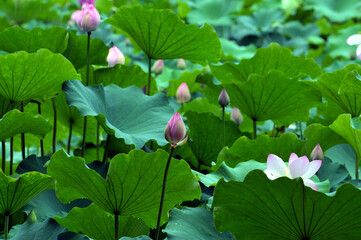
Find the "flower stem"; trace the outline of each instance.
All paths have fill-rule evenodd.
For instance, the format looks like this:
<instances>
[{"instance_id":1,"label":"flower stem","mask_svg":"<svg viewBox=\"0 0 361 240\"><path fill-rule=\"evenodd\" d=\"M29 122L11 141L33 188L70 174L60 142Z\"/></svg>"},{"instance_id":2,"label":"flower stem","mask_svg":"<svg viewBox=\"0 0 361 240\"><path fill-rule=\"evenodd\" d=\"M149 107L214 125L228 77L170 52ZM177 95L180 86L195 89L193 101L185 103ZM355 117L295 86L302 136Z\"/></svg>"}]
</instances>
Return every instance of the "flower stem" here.
<instances>
[{"instance_id":1,"label":"flower stem","mask_svg":"<svg viewBox=\"0 0 361 240\"><path fill-rule=\"evenodd\" d=\"M67 151L69 155L70 153L71 147L72 131L73 125L73 121L74 120L70 119L69 124L69 133L68 142Z\"/></svg>"},{"instance_id":2,"label":"flower stem","mask_svg":"<svg viewBox=\"0 0 361 240\"><path fill-rule=\"evenodd\" d=\"M151 57L148 57L148 83L147 87L146 91L147 89L147 93L148 97L150 95L151 79Z\"/></svg>"},{"instance_id":3,"label":"flower stem","mask_svg":"<svg viewBox=\"0 0 361 240\"><path fill-rule=\"evenodd\" d=\"M300 120L299 124L300 134L300 140L303 140L303 134L302 127L302 123Z\"/></svg>"},{"instance_id":4,"label":"flower stem","mask_svg":"<svg viewBox=\"0 0 361 240\"><path fill-rule=\"evenodd\" d=\"M11 137L10 140L10 172L9 172L10 174L8 175L12 175L13 169L13 150L14 152L13 147L13 137Z\"/></svg>"},{"instance_id":5,"label":"flower stem","mask_svg":"<svg viewBox=\"0 0 361 240\"><path fill-rule=\"evenodd\" d=\"M257 137L257 130L256 119L253 119L253 131L254 139L258 138Z\"/></svg>"},{"instance_id":6,"label":"flower stem","mask_svg":"<svg viewBox=\"0 0 361 240\"><path fill-rule=\"evenodd\" d=\"M26 158L25 149L25 133L21 133L21 143L22 155L22 159L25 159ZM23 112L24 112L24 102L21 102L20 107L20 111Z\"/></svg>"},{"instance_id":7,"label":"flower stem","mask_svg":"<svg viewBox=\"0 0 361 240\"><path fill-rule=\"evenodd\" d=\"M10 215L6 214L4 216L4 239L6 240L8 239L8 235L9 221L9 216Z\"/></svg>"},{"instance_id":8,"label":"flower stem","mask_svg":"<svg viewBox=\"0 0 361 240\"><path fill-rule=\"evenodd\" d=\"M159 211L158 215L157 224L156 232L156 236L155 240L159 240L160 228L161 215L162 211L164 198L165 192L166 182L168 171L170 164L174 149L175 149L175 147L171 147L171 149L168 160L166 166L164 175L162 191L161 196Z\"/></svg>"},{"instance_id":9,"label":"flower stem","mask_svg":"<svg viewBox=\"0 0 361 240\"><path fill-rule=\"evenodd\" d=\"M53 155L56 151L56 141L57 125L57 111L56 107L55 98L52 98L52 102L54 114L54 118L53 131Z\"/></svg>"},{"instance_id":10,"label":"flower stem","mask_svg":"<svg viewBox=\"0 0 361 240\"><path fill-rule=\"evenodd\" d=\"M45 156L44 155L44 148L43 139L40 139L40 145L41 153L41 157ZM38 114L41 115L41 104L42 103L38 102Z\"/></svg>"},{"instance_id":11,"label":"flower stem","mask_svg":"<svg viewBox=\"0 0 361 240\"><path fill-rule=\"evenodd\" d=\"M359 159L356 153L355 164L355 177L357 181L359 178Z\"/></svg>"},{"instance_id":12,"label":"flower stem","mask_svg":"<svg viewBox=\"0 0 361 240\"><path fill-rule=\"evenodd\" d=\"M91 32L88 32L87 45L87 60L86 77L86 86L88 86L89 82L89 77L90 59L90 38ZM82 151L81 155L84 159L85 154L86 142L86 137L87 119L87 115L86 117L85 115L84 120L83 136Z\"/></svg>"},{"instance_id":13,"label":"flower stem","mask_svg":"<svg viewBox=\"0 0 361 240\"><path fill-rule=\"evenodd\" d=\"M119 226L119 213L117 212L114 213L115 219L115 240L116 240L120 239L118 238Z\"/></svg>"},{"instance_id":14,"label":"flower stem","mask_svg":"<svg viewBox=\"0 0 361 240\"><path fill-rule=\"evenodd\" d=\"M106 144L104 151L103 159L102 161L103 165L105 163L107 158L109 145L110 140L110 136L108 133L107 137Z\"/></svg>"},{"instance_id":15,"label":"flower stem","mask_svg":"<svg viewBox=\"0 0 361 240\"><path fill-rule=\"evenodd\" d=\"M2 170L5 175L6 163L6 146L5 142L6 143L4 139L2 142Z\"/></svg>"},{"instance_id":16,"label":"flower stem","mask_svg":"<svg viewBox=\"0 0 361 240\"><path fill-rule=\"evenodd\" d=\"M225 145L225 108L226 107L222 106L222 117L223 131L223 148Z\"/></svg>"}]
</instances>

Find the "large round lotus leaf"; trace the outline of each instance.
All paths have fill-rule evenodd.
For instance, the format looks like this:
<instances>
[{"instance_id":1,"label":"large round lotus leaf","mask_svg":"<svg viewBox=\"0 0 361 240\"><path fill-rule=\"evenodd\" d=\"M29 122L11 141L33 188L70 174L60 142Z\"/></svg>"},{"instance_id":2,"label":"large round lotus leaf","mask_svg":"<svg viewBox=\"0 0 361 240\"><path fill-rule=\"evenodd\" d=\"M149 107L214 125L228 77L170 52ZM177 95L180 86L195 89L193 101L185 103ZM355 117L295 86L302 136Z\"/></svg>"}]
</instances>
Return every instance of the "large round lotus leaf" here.
<instances>
[{"instance_id":1,"label":"large round lotus leaf","mask_svg":"<svg viewBox=\"0 0 361 240\"><path fill-rule=\"evenodd\" d=\"M233 181L225 182L222 178L218 183L215 189L213 203L215 224L218 231L229 231L235 235L236 239L243 240L249 239L256 240L321 240L358 239L361 233L359 226L361 215L361 191L351 184L346 184L340 187L333 196L312 190L311 188L305 186L300 178L292 180L286 177L279 178L271 182L261 170L256 170L249 173L246 177L244 182L237 182Z\"/></svg>"},{"instance_id":2,"label":"large round lotus leaf","mask_svg":"<svg viewBox=\"0 0 361 240\"><path fill-rule=\"evenodd\" d=\"M21 175L16 179L7 176L0 170L0 193L2 197L0 199L0 215L9 214L13 214L27 203L33 198L43 191L49 188L49 187L53 182L53 178L47 175L42 174L37 172L29 172Z\"/></svg>"},{"instance_id":3,"label":"large round lotus leaf","mask_svg":"<svg viewBox=\"0 0 361 240\"><path fill-rule=\"evenodd\" d=\"M80 208L76 207L71 210L67 216L63 218L57 217L54 218L59 224L65 227L70 231L83 234L93 239L102 240L109 240L115 238L114 215L107 212L101 209L94 204L92 204L85 208ZM120 216L118 224L119 237L125 236L132 237L136 237L140 235L148 235L149 229L142 220L135 218L131 216Z\"/></svg>"},{"instance_id":4,"label":"large round lotus leaf","mask_svg":"<svg viewBox=\"0 0 361 240\"><path fill-rule=\"evenodd\" d=\"M164 130L167 123L172 116L173 110L168 100L164 94L160 93L150 96L145 95L142 90L134 86L123 89L115 85L110 85L105 87L101 86L91 86L85 87L80 81L72 80L65 83L63 87L66 94L67 101L70 106L76 106L83 116L96 116L103 128L108 134L113 135L118 138L124 138L126 144L134 144L136 148L140 148L148 141L152 139L156 140L160 146L168 143L164 137Z\"/></svg>"},{"instance_id":5,"label":"large round lotus leaf","mask_svg":"<svg viewBox=\"0 0 361 240\"><path fill-rule=\"evenodd\" d=\"M213 62L218 62L221 54L221 45L217 35L212 26L206 23L201 29L196 25L186 25L176 14L169 10L150 9L146 10L138 5L133 7L120 7L115 15L105 21L125 31L137 44L145 53L149 57L153 59L174 59L181 58L205 65L208 61Z\"/></svg>"},{"instance_id":6,"label":"large round lotus leaf","mask_svg":"<svg viewBox=\"0 0 361 240\"><path fill-rule=\"evenodd\" d=\"M39 115L35 116L31 115L30 113L22 112L18 110L14 109L3 116L0 120L0 141L2 141L21 133L31 133L36 136L40 138L44 138L45 136L52 128L45 118Z\"/></svg>"},{"instance_id":7,"label":"large round lotus leaf","mask_svg":"<svg viewBox=\"0 0 361 240\"><path fill-rule=\"evenodd\" d=\"M301 78L308 75L315 78L322 73L321 69L313 59L294 56L290 50L275 43L271 43L267 48L261 48L257 50L254 56L250 59L244 59L239 62L239 64L235 64L231 62L228 62L222 65L210 65L212 73L214 74L217 79L223 83L234 83L247 81L249 76L253 73L263 75L267 75L272 70L278 70L284 73L285 76L291 78Z\"/></svg>"},{"instance_id":8,"label":"large round lotus leaf","mask_svg":"<svg viewBox=\"0 0 361 240\"><path fill-rule=\"evenodd\" d=\"M169 222L164 230L167 234L167 239L172 240L206 239L209 240L234 240L235 238L228 232L220 233L216 230L214 225L212 212L207 209L205 203L203 206L194 208L187 207L180 209L174 208L171 213Z\"/></svg>"},{"instance_id":9,"label":"large round lotus leaf","mask_svg":"<svg viewBox=\"0 0 361 240\"><path fill-rule=\"evenodd\" d=\"M132 215L136 217L140 217L149 227L155 227L156 225L158 211L165 166L168 158L169 154L162 150L150 154L140 150L134 150L127 154L118 154L111 160L106 180L105 180L93 170L89 169L82 158L78 157L69 157L62 149L53 155L48 166L48 173L56 179L56 193L58 197L62 202L67 203L80 198L88 198L101 208L106 211L113 214L117 211L122 216L127 216ZM188 164L184 161L174 160L173 159L170 164L167 181L162 216L162 223L167 221L167 214L174 206L188 200L199 199L201 195L201 190L197 180L192 173Z\"/></svg>"},{"instance_id":10,"label":"large round lotus leaf","mask_svg":"<svg viewBox=\"0 0 361 240\"><path fill-rule=\"evenodd\" d=\"M27 101L38 98L41 99L52 97L57 93L61 91L61 86L64 81L78 78L77 73L72 64L60 54L55 54L46 49L42 49L34 53L21 52L17 53L9 54L5 56L0 56L0 94L4 96L5 98L15 102Z\"/></svg>"},{"instance_id":11,"label":"large round lotus leaf","mask_svg":"<svg viewBox=\"0 0 361 240\"><path fill-rule=\"evenodd\" d=\"M23 29L17 26L8 28L0 33L0 49L7 52L11 53L21 51L25 51L29 53L33 53L37 51L42 48L46 48L54 53L60 53L64 52L67 46L68 42L68 33L67 29L55 26L48 29L44 29L39 27L29 30Z\"/></svg>"}]
</instances>

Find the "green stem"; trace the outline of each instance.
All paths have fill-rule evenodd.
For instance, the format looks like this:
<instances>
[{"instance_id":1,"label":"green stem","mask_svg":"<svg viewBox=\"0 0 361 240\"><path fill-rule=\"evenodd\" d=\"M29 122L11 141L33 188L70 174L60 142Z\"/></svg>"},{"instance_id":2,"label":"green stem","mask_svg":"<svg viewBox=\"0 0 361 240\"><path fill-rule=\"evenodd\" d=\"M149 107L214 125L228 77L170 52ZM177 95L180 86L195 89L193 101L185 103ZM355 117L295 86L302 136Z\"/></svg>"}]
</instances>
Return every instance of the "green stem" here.
<instances>
[{"instance_id":1,"label":"green stem","mask_svg":"<svg viewBox=\"0 0 361 240\"><path fill-rule=\"evenodd\" d=\"M223 131L223 148L225 145L225 108L226 107L222 106L222 117Z\"/></svg>"},{"instance_id":2,"label":"green stem","mask_svg":"<svg viewBox=\"0 0 361 240\"><path fill-rule=\"evenodd\" d=\"M41 157L45 156L44 155L44 148L43 139L40 139L40 145L41 153ZM41 104L42 103L38 102L38 114L41 115Z\"/></svg>"},{"instance_id":3,"label":"green stem","mask_svg":"<svg viewBox=\"0 0 361 240\"><path fill-rule=\"evenodd\" d=\"M256 121L257 120L253 119L253 131L254 139L258 138L257 137L257 128Z\"/></svg>"},{"instance_id":4,"label":"green stem","mask_svg":"<svg viewBox=\"0 0 361 240\"><path fill-rule=\"evenodd\" d=\"M148 97L150 95L151 79L151 57L148 57L148 83L147 87L146 91L147 89L147 93Z\"/></svg>"},{"instance_id":5,"label":"green stem","mask_svg":"<svg viewBox=\"0 0 361 240\"><path fill-rule=\"evenodd\" d=\"M170 164L171 160L175 147L171 147L171 149L168 160L166 165L163 182L161 197L159 210L157 222L156 235L156 236L155 240L159 240L160 230L161 215L162 211L164 198L166 185L166 182L168 171Z\"/></svg>"},{"instance_id":6,"label":"green stem","mask_svg":"<svg viewBox=\"0 0 361 240\"><path fill-rule=\"evenodd\" d=\"M117 212L114 214L115 218L115 240L116 240L120 239L118 238L119 226L119 213Z\"/></svg>"},{"instance_id":7,"label":"green stem","mask_svg":"<svg viewBox=\"0 0 361 240\"><path fill-rule=\"evenodd\" d=\"M72 131L73 125L73 121L74 120L70 119L69 128L69 133L68 142L67 151L69 155L70 153L71 147Z\"/></svg>"},{"instance_id":8,"label":"green stem","mask_svg":"<svg viewBox=\"0 0 361 240\"><path fill-rule=\"evenodd\" d=\"M274 123L273 127L271 137L275 137L276 131L276 127Z\"/></svg>"},{"instance_id":9,"label":"green stem","mask_svg":"<svg viewBox=\"0 0 361 240\"><path fill-rule=\"evenodd\" d=\"M9 215L7 214L5 214L4 219L4 239L7 240L8 238L9 222Z\"/></svg>"},{"instance_id":10,"label":"green stem","mask_svg":"<svg viewBox=\"0 0 361 240\"><path fill-rule=\"evenodd\" d=\"M11 137L10 140L10 173L9 171L10 175L12 175L13 169L13 137Z\"/></svg>"},{"instance_id":11,"label":"green stem","mask_svg":"<svg viewBox=\"0 0 361 240\"><path fill-rule=\"evenodd\" d=\"M53 135L53 155L56 151L56 141L57 125L57 111L56 107L55 98L52 98L52 102L54 114Z\"/></svg>"},{"instance_id":12,"label":"green stem","mask_svg":"<svg viewBox=\"0 0 361 240\"><path fill-rule=\"evenodd\" d=\"M181 103L181 113L185 112L184 111L184 103Z\"/></svg>"},{"instance_id":13,"label":"green stem","mask_svg":"<svg viewBox=\"0 0 361 240\"><path fill-rule=\"evenodd\" d=\"M100 124L101 123L97 122L97 141L96 145L97 149L97 161L100 161L99 151L100 139Z\"/></svg>"},{"instance_id":14,"label":"green stem","mask_svg":"<svg viewBox=\"0 0 361 240\"><path fill-rule=\"evenodd\" d=\"M22 159L25 159L26 158L25 145L25 133L21 133L21 141L22 155ZM21 102L20 109L21 112L24 112L24 102Z\"/></svg>"},{"instance_id":15,"label":"green stem","mask_svg":"<svg viewBox=\"0 0 361 240\"><path fill-rule=\"evenodd\" d=\"M109 145L110 140L110 136L108 133L107 137L106 144L104 151L102 163L104 164L105 163L107 158Z\"/></svg>"},{"instance_id":16,"label":"green stem","mask_svg":"<svg viewBox=\"0 0 361 240\"><path fill-rule=\"evenodd\" d=\"M88 86L89 82L89 78L90 60L90 38L91 32L88 32L87 45L87 57L86 80L86 86ZM87 116L85 116L84 119L83 136L82 151L81 155L84 159L85 154L86 144L86 136L87 120Z\"/></svg>"},{"instance_id":17,"label":"green stem","mask_svg":"<svg viewBox=\"0 0 361 240\"><path fill-rule=\"evenodd\" d=\"M357 181L359 178L359 159L357 155L356 154L355 165L355 177Z\"/></svg>"},{"instance_id":18,"label":"green stem","mask_svg":"<svg viewBox=\"0 0 361 240\"><path fill-rule=\"evenodd\" d=\"M302 126L302 122L299 122L300 136L300 140L303 140L303 135Z\"/></svg>"},{"instance_id":19,"label":"green stem","mask_svg":"<svg viewBox=\"0 0 361 240\"><path fill-rule=\"evenodd\" d=\"M5 175L6 163L6 143L4 139L2 142L2 170Z\"/></svg>"}]
</instances>

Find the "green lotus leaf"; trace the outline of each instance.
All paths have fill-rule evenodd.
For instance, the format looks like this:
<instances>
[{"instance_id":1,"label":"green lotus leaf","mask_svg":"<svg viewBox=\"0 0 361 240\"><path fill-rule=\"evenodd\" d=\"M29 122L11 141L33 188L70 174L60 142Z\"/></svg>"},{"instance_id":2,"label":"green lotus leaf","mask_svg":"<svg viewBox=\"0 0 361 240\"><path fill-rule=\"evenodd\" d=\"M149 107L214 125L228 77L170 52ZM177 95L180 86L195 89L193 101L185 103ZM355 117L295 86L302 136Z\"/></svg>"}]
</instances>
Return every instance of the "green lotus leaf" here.
<instances>
[{"instance_id":1,"label":"green lotus leaf","mask_svg":"<svg viewBox=\"0 0 361 240\"><path fill-rule=\"evenodd\" d=\"M229 231L235 235L236 239L243 240L247 239L260 240L270 239L285 240L293 239L295 240L308 239L317 240L328 239L332 240L345 239L356 239L360 236L361 232L359 225L361 214L361 191L351 184L345 184L339 188L333 196L312 190L311 188L304 186L301 178L291 180L287 177L283 177L270 181L263 172L258 169L249 173L243 182L237 182L233 181L225 182L222 178L218 183L215 189L213 203L215 225L218 231Z\"/></svg>"},{"instance_id":2,"label":"green lotus leaf","mask_svg":"<svg viewBox=\"0 0 361 240\"><path fill-rule=\"evenodd\" d=\"M332 34L329 35L326 45L329 53L332 58L343 57L347 59L350 59L352 55L353 56L356 51L356 47L355 45L351 46L347 44L346 43L346 39L350 36L354 34L358 33L361 26L361 24L352 24L352 25L345 28L341 29L336 33ZM325 28L331 30L331 26L325 26ZM338 62L334 62L337 63L342 64L346 61L340 61ZM343 67L340 67L336 69L339 69Z\"/></svg>"},{"instance_id":3,"label":"green lotus leaf","mask_svg":"<svg viewBox=\"0 0 361 240\"><path fill-rule=\"evenodd\" d=\"M228 232L220 233L216 230L214 225L212 211L208 210L205 204L203 206L194 208L187 207L180 209L174 208L171 213L169 222L166 227L163 231L167 233L167 239L172 240L204 239L211 240L234 240L235 238Z\"/></svg>"},{"instance_id":4,"label":"green lotus leaf","mask_svg":"<svg viewBox=\"0 0 361 240\"><path fill-rule=\"evenodd\" d=\"M230 62L225 63L222 65L210 65L211 70L217 79L223 83L234 83L247 81L249 77L252 73L263 75L267 75L272 70L278 70L284 73L285 76L289 78L301 78L309 75L311 78L315 78L322 73L321 69L313 59L294 56L290 50L275 43L271 43L267 48L261 48L257 50L254 56L250 59L244 59L239 62L239 64L235 64Z\"/></svg>"},{"instance_id":5,"label":"green lotus leaf","mask_svg":"<svg viewBox=\"0 0 361 240\"><path fill-rule=\"evenodd\" d=\"M86 66L87 61L86 56L87 58L87 35L78 35L74 32L69 32L69 39L68 46L63 55L73 64L76 69L79 69ZM89 60L90 64L101 65L106 65L108 64L106 60L109 50L109 49L101 39L97 38L91 38L90 43L90 58Z\"/></svg>"},{"instance_id":6,"label":"green lotus leaf","mask_svg":"<svg viewBox=\"0 0 361 240\"><path fill-rule=\"evenodd\" d=\"M263 135L254 140L250 140L250 139L244 136L237 139L235 143L229 148L224 148L219 154L217 161L217 169L223 161L229 166L233 168L237 166L237 164L241 162L245 162L249 160L255 160L259 162L265 163L269 154L274 154L278 156L287 162L289 158L291 153L295 153L299 155L303 155L307 152L313 149L307 151L306 146L306 141L299 140L295 134L291 133L286 133L281 135L281 137L276 138L272 138L266 135Z\"/></svg>"},{"instance_id":7,"label":"green lotus leaf","mask_svg":"<svg viewBox=\"0 0 361 240\"><path fill-rule=\"evenodd\" d=\"M333 163L341 165L344 169L346 169L348 173L352 178L353 179L355 179L355 160L356 154L351 145L347 144L339 144L327 150L326 154L325 152L325 157L328 157L332 162ZM336 177L331 175L330 175L330 177ZM342 174L343 176L343 172L341 172Z\"/></svg>"},{"instance_id":8,"label":"green lotus leaf","mask_svg":"<svg viewBox=\"0 0 361 240\"><path fill-rule=\"evenodd\" d=\"M269 73L263 76L256 74L249 76L248 81L236 83L223 84L229 94L232 104L239 108L242 112L252 119L257 121L272 120L277 120L285 125L297 121L307 121L310 109L321 102L321 97L318 91L309 86L304 82L289 78L279 71L270 71Z\"/></svg>"},{"instance_id":9,"label":"green lotus leaf","mask_svg":"<svg viewBox=\"0 0 361 240\"><path fill-rule=\"evenodd\" d=\"M0 215L6 215L4 214L10 215L14 213L22 207L32 199L44 190L48 189L53 182L53 178L47 175L42 174L37 172L30 172L20 175L17 179L7 176L0 170L0 179L1 177L0 186L0 191L2 198L0 198Z\"/></svg>"},{"instance_id":10,"label":"green lotus leaf","mask_svg":"<svg viewBox=\"0 0 361 240\"><path fill-rule=\"evenodd\" d=\"M52 127L51 126L44 117L40 116L41 115L34 116L29 113L23 112L19 112L21 111L15 109L11 111L4 115L2 119L0 119L0 141L2 141L21 133L30 133L40 138L44 138L47 133L51 131Z\"/></svg>"},{"instance_id":11,"label":"green lotus leaf","mask_svg":"<svg viewBox=\"0 0 361 240\"><path fill-rule=\"evenodd\" d=\"M0 56L0 94L10 101L16 102L27 101L38 98L41 99L53 97L57 93L61 91L61 84L65 81L78 78L76 71L70 62L65 59L63 55L53 53L46 49L41 49L35 53L17 52L19 53L8 54L5 56Z\"/></svg>"},{"instance_id":12,"label":"green lotus leaf","mask_svg":"<svg viewBox=\"0 0 361 240\"><path fill-rule=\"evenodd\" d=\"M176 14L169 10L164 10L152 9L146 10L139 6L131 7L119 7L115 15L105 21L105 22L120 28L128 34L146 54L149 57L153 59L174 59L181 58L205 65L209 62L218 62L221 54L221 46L217 34L211 25L207 24L200 28L196 25L186 25Z\"/></svg>"},{"instance_id":13,"label":"green lotus leaf","mask_svg":"<svg viewBox=\"0 0 361 240\"><path fill-rule=\"evenodd\" d=\"M55 53L63 53L67 47L68 41L68 33L67 29L55 26L48 29L44 29L39 27L34 28L30 30L23 29L17 26L8 28L0 33L0 49L7 52L12 53L20 51L25 51L29 53L33 53L37 52L40 48L45 48Z\"/></svg>"},{"instance_id":14,"label":"green lotus leaf","mask_svg":"<svg viewBox=\"0 0 361 240\"><path fill-rule=\"evenodd\" d=\"M140 150L133 150L128 154L118 154L111 160L106 181L93 170L89 169L82 158L78 157L69 157L62 149L53 155L48 166L48 173L56 179L56 193L58 197L62 202L67 203L80 198L88 198L101 208L106 211L112 214L116 212L123 216L130 216L139 217L150 227L155 227L156 223L164 171L169 154L162 150L152 153L146 153ZM185 161L173 160L171 162L168 174L162 216L162 223L166 222L168 211L175 205L187 200L192 200L196 198L200 198L201 190L197 180L191 171L189 166Z\"/></svg>"},{"instance_id":15,"label":"green lotus leaf","mask_svg":"<svg viewBox=\"0 0 361 240\"><path fill-rule=\"evenodd\" d=\"M85 208L80 208L76 207L71 210L67 216L63 218L57 217L54 218L59 224L65 227L70 231L83 234L93 239L102 240L107 240L115 238L114 215L107 212L101 209L95 204L91 204L91 205ZM125 236L132 237L136 237L140 235L148 235L149 229L142 220L135 218L131 216L123 216L119 218L118 229L119 233L119 237Z\"/></svg>"},{"instance_id":16,"label":"green lotus leaf","mask_svg":"<svg viewBox=\"0 0 361 240\"><path fill-rule=\"evenodd\" d=\"M83 116L95 116L103 128L108 134L113 135L118 138L124 138L126 144L134 144L136 148L141 148L147 141L152 139L156 140L159 145L165 145L167 142L164 137L164 129L167 123L173 114L173 110L170 106L169 100L161 92L152 96L147 96L138 88L134 86L124 89L114 85L110 85L105 87L101 86L93 86L85 87L80 81L72 80L65 83L63 88L66 93L67 101L70 106L76 106Z\"/></svg>"}]
</instances>

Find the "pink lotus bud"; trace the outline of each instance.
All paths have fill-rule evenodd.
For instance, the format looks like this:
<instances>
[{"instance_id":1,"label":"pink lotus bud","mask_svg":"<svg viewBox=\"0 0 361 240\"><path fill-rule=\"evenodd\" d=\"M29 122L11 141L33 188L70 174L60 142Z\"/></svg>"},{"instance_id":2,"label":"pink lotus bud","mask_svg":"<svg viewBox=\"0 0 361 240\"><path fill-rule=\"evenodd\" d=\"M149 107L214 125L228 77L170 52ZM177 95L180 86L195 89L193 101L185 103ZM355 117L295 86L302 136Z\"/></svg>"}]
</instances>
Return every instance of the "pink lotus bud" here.
<instances>
[{"instance_id":1,"label":"pink lotus bud","mask_svg":"<svg viewBox=\"0 0 361 240\"><path fill-rule=\"evenodd\" d=\"M117 64L124 64L125 62L125 58L122 52L115 46L113 46L113 47L109 49L109 54L108 52L107 60L109 67L112 67L116 65Z\"/></svg>"},{"instance_id":2,"label":"pink lotus bud","mask_svg":"<svg viewBox=\"0 0 361 240\"><path fill-rule=\"evenodd\" d=\"M227 107L225 106L229 105L230 101L229 97L225 89L224 87L220 94L218 99L219 103L222 107Z\"/></svg>"},{"instance_id":3,"label":"pink lotus bud","mask_svg":"<svg viewBox=\"0 0 361 240\"><path fill-rule=\"evenodd\" d=\"M240 125L243 121L243 117L241 113L237 107L234 107L231 114L230 119L233 121L238 125Z\"/></svg>"},{"instance_id":4,"label":"pink lotus bud","mask_svg":"<svg viewBox=\"0 0 361 240\"><path fill-rule=\"evenodd\" d=\"M77 19L77 24L81 30L88 32L90 32L96 30L99 25L101 20L98 12L94 5L86 3L83 7Z\"/></svg>"},{"instance_id":5,"label":"pink lotus bud","mask_svg":"<svg viewBox=\"0 0 361 240\"><path fill-rule=\"evenodd\" d=\"M176 92L176 96L177 100L179 103L183 103L188 102L191 98L190 92L188 87L186 83L182 83L179 87Z\"/></svg>"},{"instance_id":6,"label":"pink lotus bud","mask_svg":"<svg viewBox=\"0 0 361 240\"><path fill-rule=\"evenodd\" d=\"M185 69L187 67L186 63L184 59L178 59L177 64L177 68L180 69Z\"/></svg>"},{"instance_id":7,"label":"pink lotus bud","mask_svg":"<svg viewBox=\"0 0 361 240\"><path fill-rule=\"evenodd\" d=\"M175 146L184 144L187 140L187 138L185 138L186 134L186 129L183 121L179 113L178 112L173 115L173 116L168 122L165 129L164 133L165 139L175 147Z\"/></svg>"},{"instance_id":8,"label":"pink lotus bud","mask_svg":"<svg viewBox=\"0 0 361 240\"><path fill-rule=\"evenodd\" d=\"M95 0L78 0L80 6L83 6L85 4L93 4L94 5L95 4Z\"/></svg>"},{"instance_id":9,"label":"pink lotus bud","mask_svg":"<svg viewBox=\"0 0 361 240\"><path fill-rule=\"evenodd\" d=\"M73 25L73 24L77 23L78 19L81 14L82 11L80 10L78 10L74 12L73 13L71 16L70 22L69 25Z\"/></svg>"},{"instance_id":10,"label":"pink lotus bud","mask_svg":"<svg viewBox=\"0 0 361 240\"><path fill-rule=\"evenodd\" d=\"M155 62L153 66L153 72L157 75L161 74L162 73L164 68L164 64L163 60L159 60Z\"/></svg>"},{"instance_id":11,"label":"pink lotus bud","mask_svg":"<svg viewBox=\"0 0 361 240\"><path fill-rule=\"evenodd\" d=\"M310 158L312 161L315 160L324 160L324 154L322 149L318 143L315 148L313 150L311 154Z\"/></svg>"}]
</instances>

